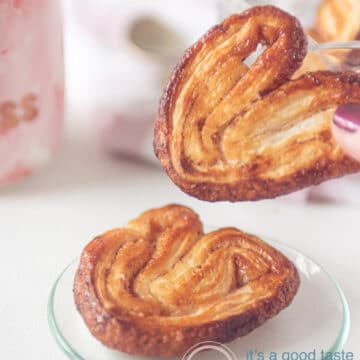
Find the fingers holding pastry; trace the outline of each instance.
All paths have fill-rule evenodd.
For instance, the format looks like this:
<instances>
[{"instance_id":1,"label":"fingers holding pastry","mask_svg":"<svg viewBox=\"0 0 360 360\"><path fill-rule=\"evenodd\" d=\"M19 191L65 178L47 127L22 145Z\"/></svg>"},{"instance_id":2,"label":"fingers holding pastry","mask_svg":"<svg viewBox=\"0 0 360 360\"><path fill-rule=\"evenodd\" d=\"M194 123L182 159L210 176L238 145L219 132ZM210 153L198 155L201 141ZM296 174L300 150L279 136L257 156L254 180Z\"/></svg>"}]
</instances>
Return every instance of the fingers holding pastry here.
<instances>
[{"instance_id":1,"label":"fingers holding pastry","mask_svg":"<svg viewBox=\"0 0 360 360\"><path fill-rule=\"evenodd\" d=\"M74 293L76 305L91 333L106 345L112 348L134 354L168 357L182 354L195 343L208 340L226 342L246 334L276 314L291 303L299 287L299 276L293 264L279 252L256 237L234 228L225 228L203 235L201 223L196 214L189 209L178 205L171 205L149 211L130 222L128 226L108 232L94 239L84 249L74 283ZM173 220L162 227L157 225L160 218Z\"/></svg>"},{"instance_id":2,"label":"fingers holding pastry","mask_svg":"<svg viewBox=\"0 0 360 360\"><path fill-rule=\"evenodd\" d=\"M358 161L360 161L360 104L348 104L338 108L334 116L333 121L332 131L335 138L338 143L347 154Z\"/></svg>"},{"instance_id":3,"label":"fingers holding pastry","mask_svg":"<svg viewBox=\"0 0 360 360\"><path fill-rule=\"evenodd\" d=\"M309 34L318 42L351 41L360 39L360 0L323 0L318 10L316 21L313 28L309 30ZM360 105L353 103L349 100L350 104L345 104L336 109L335 113L331 113L327 116L329 121L333 119L332 128L332 133L335 140L349 157L360 161L360 141L359 132L360 116ZM327 60L340 68L347 69L355 69L360 63L360 54L359 50L339 50L330 52L329 51ZM321 68L321 64L317 60L320 55L311 53L307 56L306 65L303 72L312 68ZM323 62L322 67L325 67Z\"/></svg>"},{"instance_id":4,"label":"fingers holding pastry","mask_svg":"<svg viewBox=\"0 0 360 360\"><path fill-rule=\"evenodd\" d=\"M337 105L349 102L360 103L360 77L352 74L323 72L309 73L293 78L295 72L299 69L306 54L306 36L295 18L274 7L266 6L253 8L239 15L234 15L212 29L198 42L186 52L183 59L176 68L161 101L159 114L155 128L154 148L157 156L170 177L182 190L193 196L210 201L227 200L231 201L254 200L279 196L325 180L360 170L360 165L344 155L331 137L331 117ZM259 45L266 48L253 63L246 65L246 59ZM234 66L237 59L239 66Z\"/></svg>"}]
</instances>

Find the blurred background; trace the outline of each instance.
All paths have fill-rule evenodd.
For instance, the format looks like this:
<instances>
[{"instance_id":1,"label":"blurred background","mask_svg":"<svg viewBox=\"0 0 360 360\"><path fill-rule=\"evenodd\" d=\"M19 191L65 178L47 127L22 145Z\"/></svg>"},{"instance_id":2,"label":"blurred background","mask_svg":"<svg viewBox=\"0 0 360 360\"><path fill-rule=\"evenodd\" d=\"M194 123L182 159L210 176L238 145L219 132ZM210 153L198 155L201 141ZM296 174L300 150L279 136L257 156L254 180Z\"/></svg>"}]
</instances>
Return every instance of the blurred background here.
<instances>
[{"instance_id":1,"label":"blurred background","mask_svg":"<svg viewBox=\"0 0 360 360\"><path fill-rule=\"evenodd\" d=\"M100 8L97 1L65 1L64 2L66 24L65 29L66 57L68 80L68 92L67 96L69 108L77 107L76 111L82 110L87 127L92 127L98 145L111 153L132 155L152 162L157 165L152 150L153 125L160 96L172 69L185 49L218 20L218 3L214 0L184 1L170 5L165 1L148 2L144 1L131 1L126 4L111 0L104 0Z\"/></svg>"}]
</instances>

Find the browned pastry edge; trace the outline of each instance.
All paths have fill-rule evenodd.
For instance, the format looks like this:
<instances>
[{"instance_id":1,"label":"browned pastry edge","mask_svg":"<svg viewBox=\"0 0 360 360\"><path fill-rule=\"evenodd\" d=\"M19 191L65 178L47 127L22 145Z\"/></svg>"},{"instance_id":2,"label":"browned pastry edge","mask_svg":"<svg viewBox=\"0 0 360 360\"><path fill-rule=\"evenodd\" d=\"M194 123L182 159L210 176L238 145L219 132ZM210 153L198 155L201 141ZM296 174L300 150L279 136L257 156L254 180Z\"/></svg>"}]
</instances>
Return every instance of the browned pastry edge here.
<instances>
[{"instance_id":1,"label":"browned pastry edge","mask_svg":"<svg viewBox=\"0 0 360 360\"><path fill-rule=\"evenodd\" d=\"M105 345L111 348L128 353L149 356L170 357L183 354L192 346L202 341L209 340L225 343L247 334L277 314L291 303L298 290L300 283L299 275L294 265L275 249L264 244L265 248L281 263L280 268L286 271L286 275L273 294L253 302L251 306L240 314L230 316L220 320L188 325L176 323L172 325L168 324L160 326L154 326L154 322L134 315L120 318L105 309L97 293L95 282L95 269L103 250L103 241L106 241L106 233L92 240L82 253L79 267L74 279L74 298L76 306L91 333Z\"/></svg>"},{"instance_id":2,"label":"browned pastry edge","mask_svg":"<svg viewBox=\"0 0 360 360\"><path fill-rule=\"evenodd\" d=\"M193 182L188 180L177 173L172 164L169 147L171 135L171 112L188 65L193 60L204 45L219 34L226 31L225 27L237 21L238 17L249 16L265 9L269 12L282 13L284 12L272 6L255 7L239 15L234 15L226 20L226 26L223 23L212 28L197 42L184 53L183 57L174 70L160 102L159 111L155 124L154 135L154 151L161 164L174 183L184 192L199 199L209 201L229 201L233 202L247 200L252 201L267 198L273 198L299 190L312 185L316 185L326 180L337 178L345 175L360 171L360 163L345 155L334 160L325 156L309 167L289 176L284 176L278 180L253 177L246 179L241 178L235 183ZM306 73L296 80L298 84L304 83L305 87L314 87L327 83L331 86L336 83L341 83L344 89L343 99L342 103L346 103L346 99L352 98L352 85L359 86L360 95L360 77L353 73L320 71L312 73ZM333 138L330 130L322 134L324 141L329 141ZM300 54L293 54L294 59L301 58ZM284 69L284 73L293 71L290 69ZM293 66L297 67L297 61L293 61ZM300 46L299 52L303 51ZM273 61L277 61L276 57Z\"/></svg>"},{"instance_id":3,"label":"browned pastry edge","mask_svg":"<svg viewBox=\"0 0 360 360\"><path fill-rule=\"evenodd\" d=\"M249 181L241 179L237 183L229 184L217 184L209 182L193 183L187 181L180 177L173 167L167 155L167 150L162 150L159 142L157 142L156 153L168 175L179 188L186 193L201 200L205 200L210 202L225 201L235 202L240 201L254 201L264 199L269 199L284 195L306 188L306 187L319 184L326 180L338 178L342 176L360 171L360 163L348 156L344 156L341 160L335 161L324 157L317 162L311 167L305 168L294 176L290 176L284 177L279 181L267 179L253 178ZM158 121L157 136L162 137L166 136L167 130L164 129L160 121ZM333 135L327 134L328 139Z\"/></svg>"},{"instance_id":4,"label":"browned pastry edge","mask_svg":"<svg viewBox=\"0 0 360 360\"><path fill-rule=\"evenodd\" d=\"M105 312L98 300L93 288L89 284L89 274L93 265L90 261L81 266L76 275L74 293L77 309L82 315L85 322L92 334L105 345L111 348L131 354L150 356L157 356L166 358L184 354L192 346L203 341L215 341L223 343L229 342L239 337L244 336L277 314L291 303L300 285L299 275L294 267L293 277L288 279L282 286L278 294L270 299L260 302L253 308L242 314L220 321L215 321L197 326L156 328L151 331L145 331L130 322L120 321ZM100 324L97 320L100 316L103 320Z\"/></svg>"}]
</instances>

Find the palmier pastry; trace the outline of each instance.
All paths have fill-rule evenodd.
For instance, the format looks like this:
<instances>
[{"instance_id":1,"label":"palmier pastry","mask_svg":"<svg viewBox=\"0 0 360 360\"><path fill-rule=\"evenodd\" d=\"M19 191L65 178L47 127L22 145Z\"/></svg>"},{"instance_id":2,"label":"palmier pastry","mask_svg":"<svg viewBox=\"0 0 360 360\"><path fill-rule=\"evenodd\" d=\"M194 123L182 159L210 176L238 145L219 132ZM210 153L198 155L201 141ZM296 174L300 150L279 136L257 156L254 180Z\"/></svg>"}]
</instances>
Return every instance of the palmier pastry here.
<instances>
[{"instance_id":1,"label":"palmier pastry","mask_svg":"<svg viewBox=\"0 0 360 360\"><path fill-rule=\"evenodd\" d=\"M333 113L337 105L345 103L360 103L360 77L354 73L319 71L306 73L292 80L292 76L301 66L307 51L306 36L297 19L277 8L270 6L252 8L241 14L232 16L213 28L187 51L175 69L162 98L155 128L154 145L155 153L171 179L185 192L200 199L211 201L227 200L234 201L271 198L298 190L304 187L360 170L360 164L347 157L336 143L331 134L331 123L325 113ZM249 67L244 61L261 45L267 47Z\"/></svg>"},{"instance_id":2,"label":"palmier pastry","mask_svg":"<svg viewBox=\"0 0 360 360\"><path fill-rule=\"evenodd\" d=\"M76 305L90 331L96 338L109 347L132 354L167 357L183 354L192 345L207 340L226 342L247 334L286 307L292 302L299 286L299 275L293 264L279 252L256 237L234 228L223 228L205 235L199 217L191 209L177 205L169 205L162 208L147 211L122 228L113 230L97 237L87 245L82 254L74 285L74 293Z\"/></svg>"}]
</instances>

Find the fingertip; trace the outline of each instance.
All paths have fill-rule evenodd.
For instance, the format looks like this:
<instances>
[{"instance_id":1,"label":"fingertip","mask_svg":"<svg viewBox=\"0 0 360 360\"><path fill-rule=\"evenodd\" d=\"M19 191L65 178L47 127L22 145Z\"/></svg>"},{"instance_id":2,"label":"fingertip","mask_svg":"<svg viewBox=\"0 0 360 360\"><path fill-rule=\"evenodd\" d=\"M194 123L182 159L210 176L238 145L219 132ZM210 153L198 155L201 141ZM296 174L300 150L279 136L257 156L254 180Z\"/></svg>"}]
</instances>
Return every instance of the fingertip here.
<instances>
[{"instance_id":1,"label":"fingertip","mask_svg":"<svg viewBox=\"0 0 360 360\"><path fill-rule=\"evenodd\" d=\"M333 135L335 139L348 156L352 157L356 160L360 161L360 124L351 120L340 112L336 111L332 124L332 129ZM360 111L359 113L359 120L360 118Z\"/></svg>"}]
</instances>

